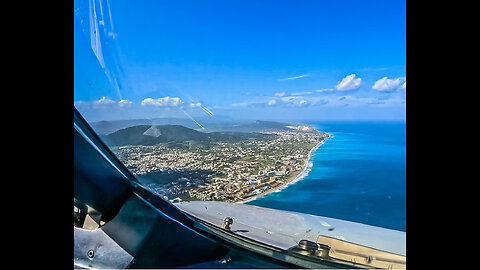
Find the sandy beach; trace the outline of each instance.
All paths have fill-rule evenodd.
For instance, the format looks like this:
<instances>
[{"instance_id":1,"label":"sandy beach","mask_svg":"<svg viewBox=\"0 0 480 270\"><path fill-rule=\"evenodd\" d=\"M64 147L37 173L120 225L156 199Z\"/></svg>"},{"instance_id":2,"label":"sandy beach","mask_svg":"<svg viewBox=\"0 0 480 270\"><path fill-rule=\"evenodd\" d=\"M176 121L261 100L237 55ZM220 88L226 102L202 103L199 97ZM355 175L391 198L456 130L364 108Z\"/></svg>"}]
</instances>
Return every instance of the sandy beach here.
<instances>
[{"instance_id":1,"label":"sandy beach","mask_svg":"<svg viewBox=\"0 0 480 270\"><path fill-rule=\"evenodd\" d=\"M329 137L327 137L321 141L310 150L308 155L307 156L304 161L304 165L303 170L296 174L292 174L284 183L273 188L270 188L266 190L260 194L248 198L244 200L238 201L235 203L244 203L252 201L264 196L273 192L278 192L284 188L291 184L293 184L301 180L307 176L313 165L311 161L310 162L313 150L317 150L320 146L324 144L325 140L329 139L332 135L327 133Z\"/></svg>"}]
</instances>

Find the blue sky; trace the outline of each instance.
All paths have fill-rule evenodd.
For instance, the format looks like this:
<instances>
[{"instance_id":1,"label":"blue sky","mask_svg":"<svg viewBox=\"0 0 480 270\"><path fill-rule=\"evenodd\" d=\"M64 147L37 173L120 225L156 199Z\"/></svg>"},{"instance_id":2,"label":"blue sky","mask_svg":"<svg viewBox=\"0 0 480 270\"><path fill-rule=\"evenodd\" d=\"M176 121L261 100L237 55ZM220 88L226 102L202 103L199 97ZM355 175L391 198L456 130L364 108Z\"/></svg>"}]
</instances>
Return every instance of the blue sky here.
<instances>
[{"instance_id":1,"label":"blue sky","mask_svg":"<svg viewBox=\"0 0 480 270\"><path fill-rule=\"evenodd\" d=\"M406 105L406 1L264 1L260 0L186 1L160 1L88 0L75 2L74 31L75 39L74 104L88 120L95 121L127 118L178 117L214 117L227 116L251 119L311 121L316 120L405 120Z\"/></svg>"}]
</instances>

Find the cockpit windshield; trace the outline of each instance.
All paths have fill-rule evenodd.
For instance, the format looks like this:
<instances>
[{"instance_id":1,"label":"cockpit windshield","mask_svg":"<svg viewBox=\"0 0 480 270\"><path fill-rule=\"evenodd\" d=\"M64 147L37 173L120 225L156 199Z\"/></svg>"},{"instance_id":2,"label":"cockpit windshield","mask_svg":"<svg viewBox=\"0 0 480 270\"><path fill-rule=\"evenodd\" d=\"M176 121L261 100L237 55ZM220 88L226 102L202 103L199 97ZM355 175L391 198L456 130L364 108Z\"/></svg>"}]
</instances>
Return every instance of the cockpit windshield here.
<instances>
[{"instance_id":1,"label":"cockpit windshield","mask_svg":"<svg viewBox=\"0 0 480 270\"><path fill-rule=\"evenodd\" d=\"M406 31L405 1L244 1L144 1L74 0L74 105L98 136L144 187L187 213L208 223L230 228L238 234L287 250L303 239L317 240L320 235L341 241L356 241L362 245L405 256L405 250L382 242L380 235L403 242L406 229ZM357 223L373 236L355 236L349 224ZM285 219L285 225L277 223L280 215ZM373 227L382 229L376 236ZM281 214L269 210L283 210Z\"/></svg>"}]
</instances>

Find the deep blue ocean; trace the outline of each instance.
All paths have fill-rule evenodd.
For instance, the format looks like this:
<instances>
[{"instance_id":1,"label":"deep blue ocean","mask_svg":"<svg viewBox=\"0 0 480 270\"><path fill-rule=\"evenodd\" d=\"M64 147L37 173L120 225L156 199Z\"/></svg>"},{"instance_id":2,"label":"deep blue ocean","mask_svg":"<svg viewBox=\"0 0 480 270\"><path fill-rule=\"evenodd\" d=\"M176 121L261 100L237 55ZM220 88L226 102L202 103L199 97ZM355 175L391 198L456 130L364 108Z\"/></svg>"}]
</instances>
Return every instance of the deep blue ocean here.
<instances>
[{"instance_id":1,"label":"deep blue ocean","mask_svg":"<svg viewBox=\"0 0 480 270\"><path fill-rule=\"evenodd\" d=\"M334 136L325 141L323 145L313 152L310 160L313 164L311 170L305 178L284 188L280 191L271 193L247 203L253 205L330 217L393 229L402 231L406 231L406 122L330 122L328 123L308 123L320 131L326 132Z\"/></svg>"}]
</instances>

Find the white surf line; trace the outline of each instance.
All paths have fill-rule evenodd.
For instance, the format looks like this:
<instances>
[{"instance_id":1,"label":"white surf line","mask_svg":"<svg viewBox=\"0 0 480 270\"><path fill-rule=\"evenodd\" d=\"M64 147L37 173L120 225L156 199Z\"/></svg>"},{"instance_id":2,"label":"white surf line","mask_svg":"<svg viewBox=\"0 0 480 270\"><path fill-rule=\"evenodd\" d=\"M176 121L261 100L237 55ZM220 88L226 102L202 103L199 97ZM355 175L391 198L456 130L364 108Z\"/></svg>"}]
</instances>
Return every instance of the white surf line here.
<instances>
[{"instance_id":1,"label":"white surf line","mask_svg":"<svg viewBox=\"0 0 480 270\"><path fill-rule=\"evenodd\" d=\"M296 183L305 178L311 170L313 166L313 162L311 160L313 151L318 149L320 146L324 144L325 140L329 139L329 138L333 137L331 134L327 133L329 136L324 139L312 148L309 153L309 157L307 161L303 170L291 181L277 189L268 192L263 194L263 193L256 196L250 198L246 200L237 202L238 203L245 203L253 201L259 198L275 192L280 192L288 186L292 184ZM311 166L308 165L311 164Z\"/></svg>"}]
</instances>

